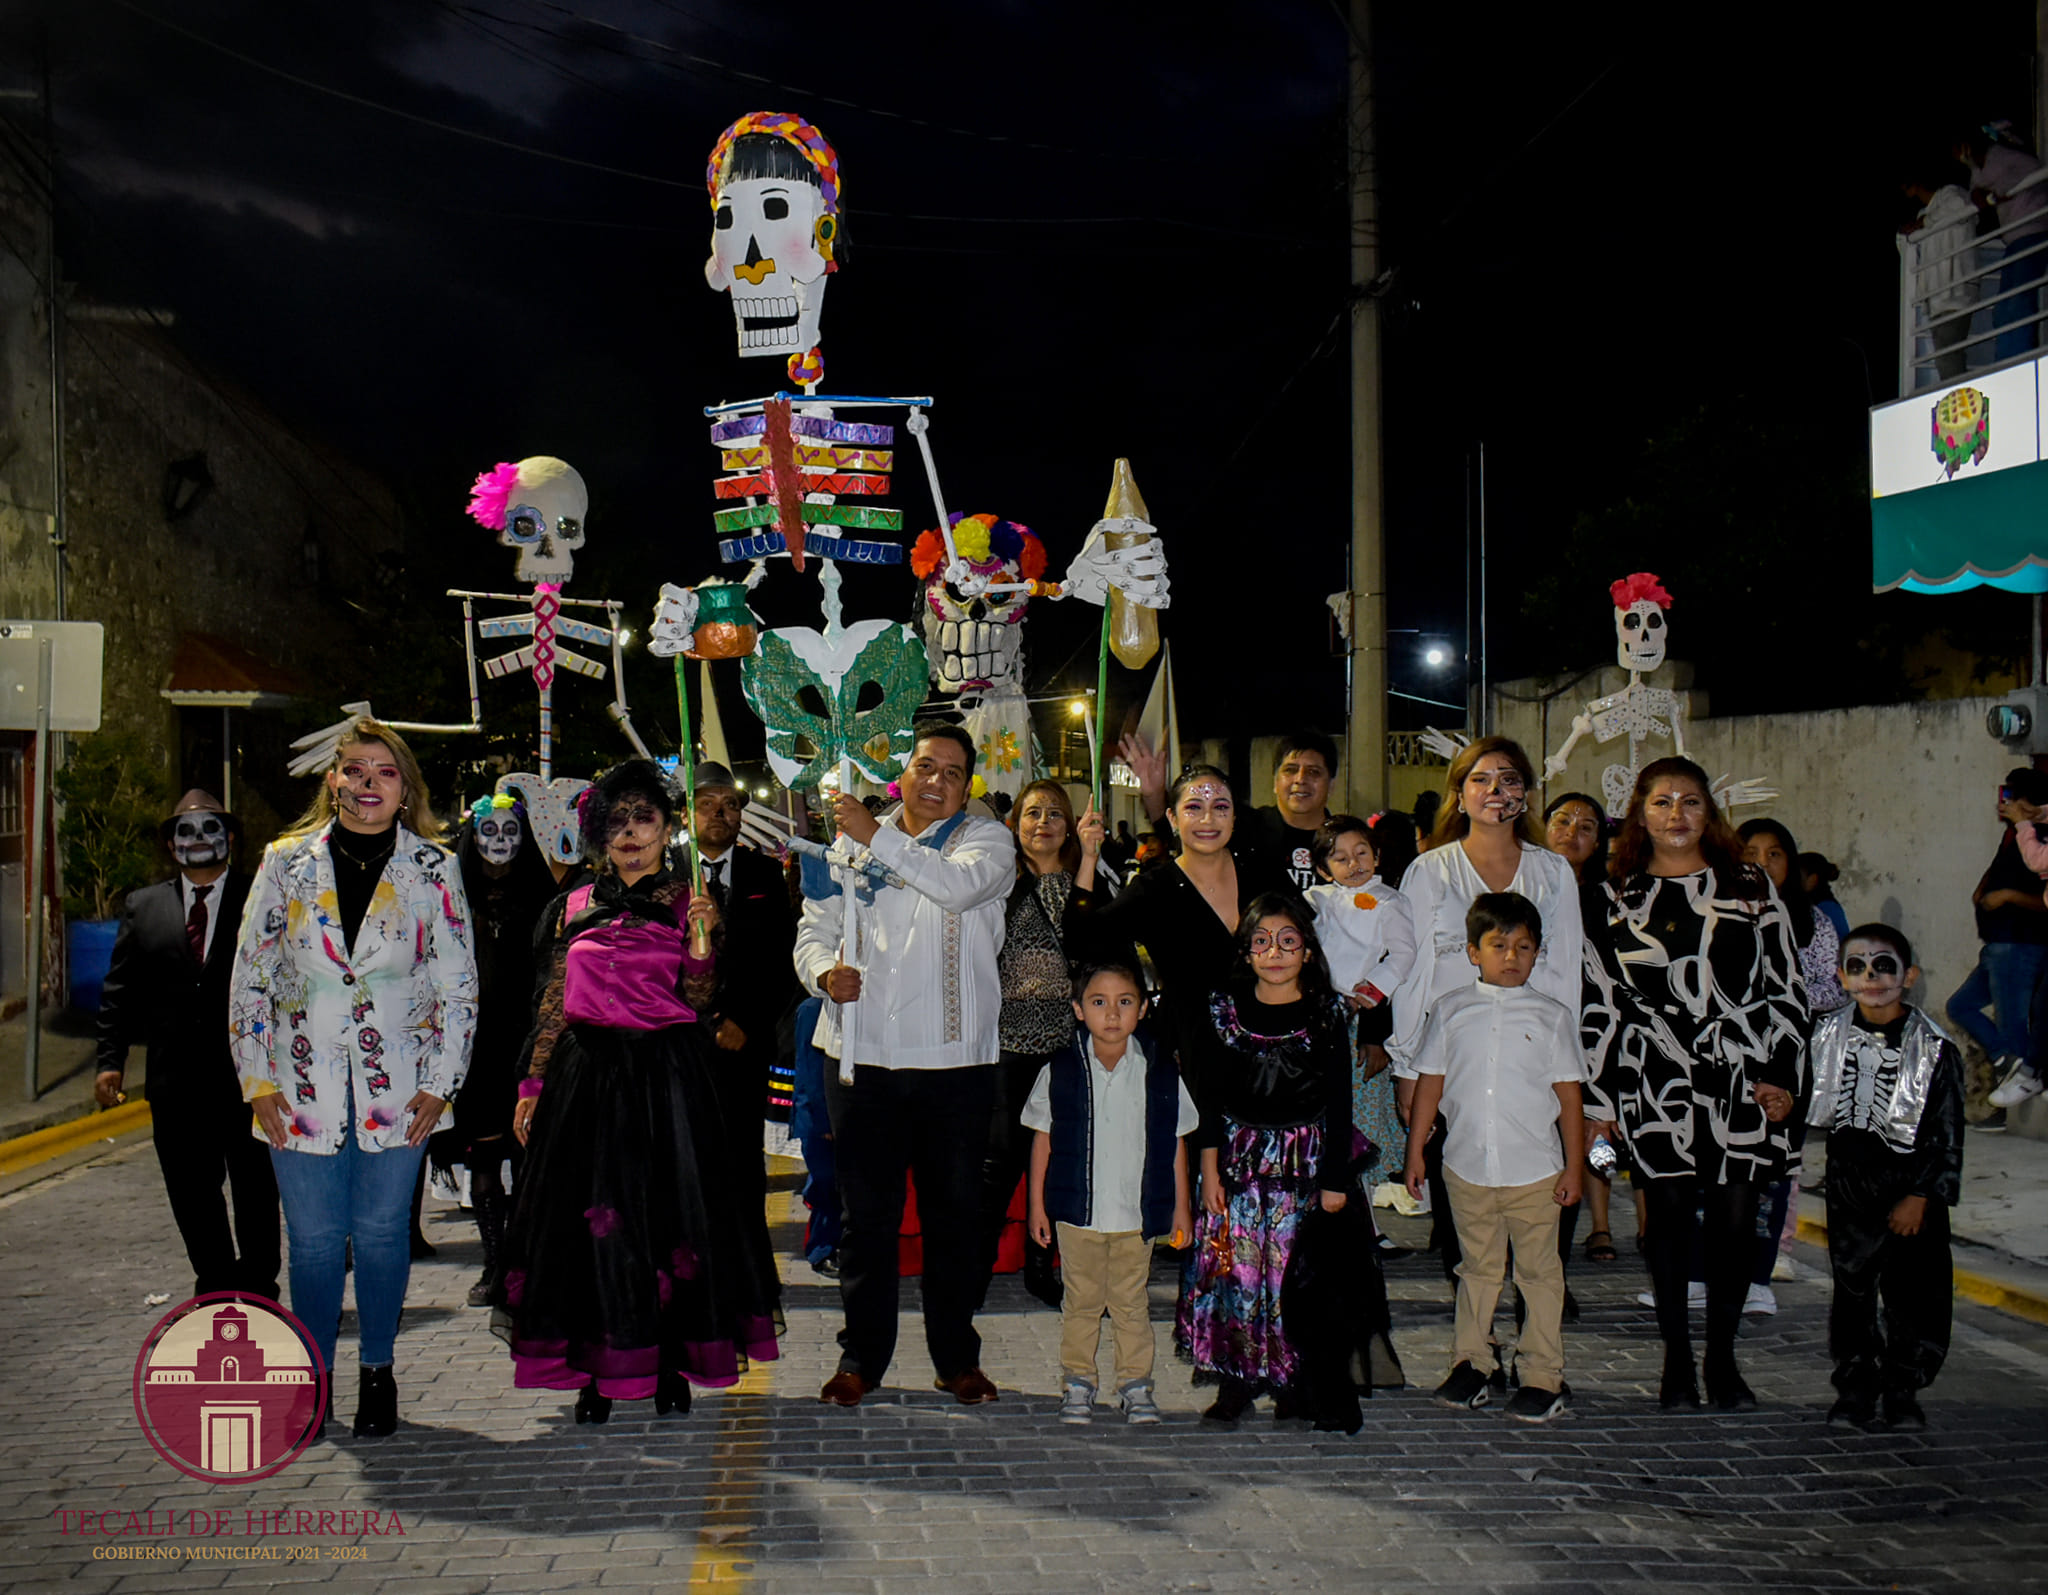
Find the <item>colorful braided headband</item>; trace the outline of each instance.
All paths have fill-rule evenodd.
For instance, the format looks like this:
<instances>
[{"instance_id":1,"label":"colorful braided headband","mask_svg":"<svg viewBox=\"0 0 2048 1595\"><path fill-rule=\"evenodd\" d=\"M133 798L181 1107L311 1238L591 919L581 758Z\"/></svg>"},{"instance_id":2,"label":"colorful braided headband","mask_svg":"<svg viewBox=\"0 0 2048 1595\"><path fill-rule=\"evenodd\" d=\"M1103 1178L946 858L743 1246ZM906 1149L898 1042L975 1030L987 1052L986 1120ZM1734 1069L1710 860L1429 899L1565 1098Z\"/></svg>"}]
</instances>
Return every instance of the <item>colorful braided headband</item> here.
<instances>
[{"instance_id":1,"label":"colorful braided headband","mask_svg":"<svg viewBox=\"0 0 2048 1595\"><path fill-rule=\"evenodd\" d=\"M707 166L706 180L712 206L716 210L720 176L735 140L745 135L764 134L781 138L801 149L816 173L823 196L825 215L837 217L841 189L838 155L819 130L805 119L790 113L752 112L735 121L717 138Z\"/></svg>"}]
</instances>

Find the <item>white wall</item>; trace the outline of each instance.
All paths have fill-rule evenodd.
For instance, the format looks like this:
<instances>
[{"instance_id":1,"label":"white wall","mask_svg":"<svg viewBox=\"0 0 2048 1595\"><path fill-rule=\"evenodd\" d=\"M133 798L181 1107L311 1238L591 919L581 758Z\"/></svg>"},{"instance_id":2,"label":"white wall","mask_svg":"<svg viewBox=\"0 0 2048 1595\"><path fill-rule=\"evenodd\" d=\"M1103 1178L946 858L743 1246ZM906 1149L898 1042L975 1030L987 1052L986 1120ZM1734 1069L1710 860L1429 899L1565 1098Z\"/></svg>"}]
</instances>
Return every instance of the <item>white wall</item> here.
<instances>
[{"instance_id":1,"label":"white wall","mask_svg":"<svg viewBox=\"0 0 2048 1595\"><path fill-rule=\"evenodd\" d=\"M1835 890L1852 923L1881 919L1911 938L1924 978L1913 998L1936 1013L1974 965L1978 946L1969 897L1997 846L1996 789L2008 769L2031 762L2027 755L1994 741L1985 728L1986 713L2007 696L1766 716L1687 720L1686 750L1711 776L1760 777L1781 794L1769 803L1735 809L1732 821L1768 815L1789 827L1802 850L1823 852L1842 869ZM1541 707L1512 699L1534 697L1546 684L1530 681L1505 683L1494 702L1497 730L1520 741L1539 768L1548 749L1561 746L1583 701L1623 686L1626 676L1612 667ZM1589 737L1581 742L1563 776L1547 786L1551 795L1574 788L1599 795L1601 769L1627 757L1624 741L1599 746ZM1646 760L1673 751L1661 740L1646 748ZM1666 666L1651 681L1662 686L1680 666Z\"/></svg>"}]
</instances>

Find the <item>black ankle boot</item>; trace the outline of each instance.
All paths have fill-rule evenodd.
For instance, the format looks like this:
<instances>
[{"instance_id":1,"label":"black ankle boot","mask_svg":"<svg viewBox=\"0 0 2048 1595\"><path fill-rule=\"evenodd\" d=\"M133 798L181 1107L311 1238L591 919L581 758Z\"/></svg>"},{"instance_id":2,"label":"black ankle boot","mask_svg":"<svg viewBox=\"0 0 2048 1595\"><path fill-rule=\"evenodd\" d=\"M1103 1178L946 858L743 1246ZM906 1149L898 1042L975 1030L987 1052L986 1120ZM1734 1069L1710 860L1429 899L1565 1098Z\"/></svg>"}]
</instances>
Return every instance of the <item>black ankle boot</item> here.
<instances>
[{"instance_id":1,"label":"black ankle boot","mask_svg":"<svg viewBox=\"0 0 2048 1595\"><path fill-rule=\"evenodd\" d=\"M1717 1409L1726 1412L1744 1412L1757 1410L1757 1397L1740 1375L1731 1351L1717 1354L1709 1352L1703 1370L1707 1397Z\"/></svg>"},{"instance_id":2,"label":"black ankle boot","mask_svg":"<svg viewBox=\"0 0 2048 1595\"><path fill-rule=\"evenodd\" d=\"M686 1416L690 1410L692 1397L688 1380L679 1374L664 1372L658 1377L655 1404L657 1416L663 1416L673 1412Z\"/></svg>"},{"instance_id":3,"label":"black ankle boot","mask_svg":"<svg viewBox=\"0 0 2048 1595\"><path fill-rule=\"evenodd\" d=\"M608 1421L612 1408L612 1398L597 1393L594 1381L582 1389L576 1404L574 1416L577 1424L603 1425Z\"/></svg>"},{"instance_id":4,"label":"black ankle boot","mask_svg":"<svg viewBox=\"0 0 2048 1595\"><path fill-rule=\"evenodd\" d=\"M388 1366L380 1368L362 1368L360 1377L358 1406L353 1422L353 1433L358 1438L379 1438L389 1436L398 1427L397 1392L392 1369Z\"/></svg>"},{"instance_id":5,"label":"black ankle boot","mask_svg":"<svg viewBox=\"0 0 2048 1595\"><path fill-rule=\"evenodd\" d=\"M467 1304L472 1307L484 1307L492 1304L497 1283L501 1245L505 1227L507 1197L494 1176L486 1183L473 1181L472 1192L473 1211L482 1245L484 1269L467 1294Z\"/></svg>"},{"instance_id":6,"label":"black ankle boot","mask_svg":"<svg viewBox=\"0 0 2048 1595\"><path fill-rule=\"evenodd\" d=\"M1659 1405L1664 1410L1674 1410L1681 1407L1698 1408L1701 1404L1699 1385L1689 1346L1683 1350L1667 1349L1659 1393Z\"/></svg>"}]
</instances>

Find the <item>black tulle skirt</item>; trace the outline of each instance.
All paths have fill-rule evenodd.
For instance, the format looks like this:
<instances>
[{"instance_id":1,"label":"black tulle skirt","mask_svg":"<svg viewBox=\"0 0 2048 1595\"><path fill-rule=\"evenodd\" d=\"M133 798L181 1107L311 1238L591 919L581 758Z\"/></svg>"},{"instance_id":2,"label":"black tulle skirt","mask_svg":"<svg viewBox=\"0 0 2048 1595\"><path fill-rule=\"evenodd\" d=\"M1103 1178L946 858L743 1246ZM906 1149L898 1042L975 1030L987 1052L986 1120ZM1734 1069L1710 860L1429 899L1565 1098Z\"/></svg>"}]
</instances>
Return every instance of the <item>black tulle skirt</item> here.
<instances>
[{"instance_id":1,"label":"black tulle skirt","mask_svg":"<svg viewBox=\"0 0 2048 1595\"><path fill-rule=\"evenodd\" d=\"M733 1385L752 1359L773 1360L781 1321L777 1278L760 1214L737 1212L731 1148L722 1137L713 1075L694 1025L649 1032L574 1025L556 1043L514 1197L494 1328L509 1341L519 1388L579 1389L594 1380L600 1394L622 1399L650 1398L664 1374L707 1386Z\"/></svg>"}]
</instances>

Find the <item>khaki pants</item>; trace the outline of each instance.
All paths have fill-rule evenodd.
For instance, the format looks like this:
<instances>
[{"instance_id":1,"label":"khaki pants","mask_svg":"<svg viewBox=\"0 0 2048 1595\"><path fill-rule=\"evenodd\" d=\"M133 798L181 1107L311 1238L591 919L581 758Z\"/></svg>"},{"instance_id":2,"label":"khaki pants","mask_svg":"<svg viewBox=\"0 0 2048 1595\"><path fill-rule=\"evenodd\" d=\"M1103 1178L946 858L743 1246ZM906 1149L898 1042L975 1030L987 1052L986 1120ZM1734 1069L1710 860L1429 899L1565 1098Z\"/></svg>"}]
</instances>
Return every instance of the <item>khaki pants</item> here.
<instances>
[{"instance_id":1,"label":"khaki pants","mask_svg":"<svg viewBox=\"0 0 2048 1595\"><path fill-rule=\"evenodd\" d=\"M1560 1211L1553 1198L1558 1175L1523 1186L1492 1188L1468 1183L1446 1168L1444 1174L1461 1251L1452 1363L1468 1361L1479 1371L1490 1374L1497 1364L1489 1337L1511 1250L1517 1283L1527 1310L1515 1353L1521 1383L1552 1392L1562 1388L1564 1369L1561 1329L1565 1284L1563 1263L1556 1246Z\"/></svg>"},{"instance_id":2,"label":"khaki pants","mask_svg":"<svg viewBox=\"0 0 2048 1595\"><path fill-rule=\"evenodd\" d=\"M1055 1225L1064 1290L1062 1309L1061 1366L1064 1377L1096 1384L1101 1316L1106 1308L1111 1318L1114 1350L1114 1390L1152 1377L1155 1349L1154 1332L1150 1321L1148 1287L1152 1247L1140 1232L1103 1233L1060 1222Z\"/></svg>"}]
</instances>

